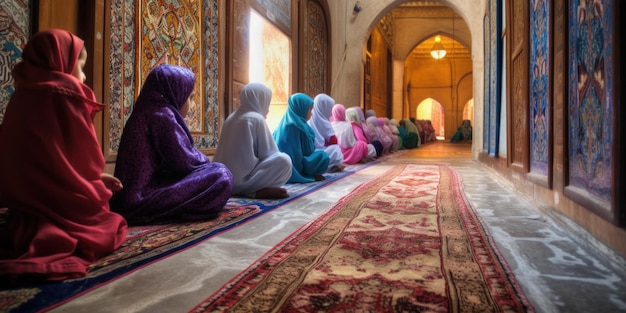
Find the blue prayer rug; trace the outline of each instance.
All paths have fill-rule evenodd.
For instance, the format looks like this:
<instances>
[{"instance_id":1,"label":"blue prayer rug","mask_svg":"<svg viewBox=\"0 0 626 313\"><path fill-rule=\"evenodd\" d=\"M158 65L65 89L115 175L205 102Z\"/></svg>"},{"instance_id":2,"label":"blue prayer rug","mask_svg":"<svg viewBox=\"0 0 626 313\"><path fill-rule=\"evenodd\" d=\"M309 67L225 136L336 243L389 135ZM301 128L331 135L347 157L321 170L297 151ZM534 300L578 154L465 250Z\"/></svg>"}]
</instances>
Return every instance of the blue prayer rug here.
<instances>
[{"instance_id":1,"label":"blue prayer rug","mask_svg":"<svg viewBox=\"0 0 626 313\"><path fill-rule=\"evenodd\" d=\"M288 184L284 186L291 196L284 199L268 200L233 197L229 200L224 209L216 219L199 222L181 222L129 227L127 239L116 251L92 264L86 276L82 278L57 282L30 284L23 284L18 287L10 286L0 286L0 312L32 312L47 311L143 267L191 247L232 228L341 179L378 162L379 161L348 166L341 172L324 174L326 180L309 183L300 183ZM0 208L0 227L6 227L6 209Z\"/></svg>"}]
</instances>

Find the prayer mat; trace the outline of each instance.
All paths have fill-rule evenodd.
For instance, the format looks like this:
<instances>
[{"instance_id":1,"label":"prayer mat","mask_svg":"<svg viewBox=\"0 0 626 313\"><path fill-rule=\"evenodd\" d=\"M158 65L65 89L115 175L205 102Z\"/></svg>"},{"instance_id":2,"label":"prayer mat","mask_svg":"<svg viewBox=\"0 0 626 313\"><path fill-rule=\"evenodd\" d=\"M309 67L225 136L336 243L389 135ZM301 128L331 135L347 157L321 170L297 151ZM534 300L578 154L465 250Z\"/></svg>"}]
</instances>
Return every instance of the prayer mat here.
<instances>
[{"instance_id":1,"label":"prayer mat","mask_svg":"<svg viewBox=\"0 0 626 313\"><path fill-rule=\"evenodd\" d=\"M532 312L533 309L464 194L458 174L449 165L427 164L396 164L389 172L358 187L313 221L303 226L193 309L191 312L497 312Z\"/></svg>"},{"instance_id":2,"label":"prayer mat","mask_svg":"<svg viewBox=\"0 0 626 313\"><path fill-rule=\"evenodd\" d=\"M285 186L288 190L290 197L285 199L269 200L238 198L234 197L230 199L223 211L217 218L203 222L177 223L129 227L128 237L122 246L112 253L91 265L86 276L79 279L48 283L25 285L18 287L0 287L0 312L39 312L49 310L103 285L143 267L191 247L215 235L232 228L294 200L341 179L377 162L348 166L341 172L324 174L327 180L304 184L289 184ZM5 226L6 209L0 208L0 228Z\"/></svg>"}]
</instances>

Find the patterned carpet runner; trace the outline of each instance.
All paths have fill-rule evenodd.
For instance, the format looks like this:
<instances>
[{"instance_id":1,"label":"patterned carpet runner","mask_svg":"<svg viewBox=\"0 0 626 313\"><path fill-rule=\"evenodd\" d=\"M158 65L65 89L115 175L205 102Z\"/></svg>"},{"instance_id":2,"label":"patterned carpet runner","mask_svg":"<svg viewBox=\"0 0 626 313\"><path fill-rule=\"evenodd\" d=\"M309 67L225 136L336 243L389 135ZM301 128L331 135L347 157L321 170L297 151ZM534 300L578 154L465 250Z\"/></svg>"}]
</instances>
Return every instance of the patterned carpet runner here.
<instances>
[{"instance_id":1,"label":"patterned carpet runner","mask_svg":"<svg viewBox=\"0 0 626 313\"><path fill-rule=\"evenodd\" d=\"M385 174L359 187L336 203L330 210L292 234L215 293L194 308L192 312L476 312L529 312L533 311L510 271L481 225L475 212L465 197L458 175L447 165L427 164L398 164Z\"/></svg>"}]
</instances>

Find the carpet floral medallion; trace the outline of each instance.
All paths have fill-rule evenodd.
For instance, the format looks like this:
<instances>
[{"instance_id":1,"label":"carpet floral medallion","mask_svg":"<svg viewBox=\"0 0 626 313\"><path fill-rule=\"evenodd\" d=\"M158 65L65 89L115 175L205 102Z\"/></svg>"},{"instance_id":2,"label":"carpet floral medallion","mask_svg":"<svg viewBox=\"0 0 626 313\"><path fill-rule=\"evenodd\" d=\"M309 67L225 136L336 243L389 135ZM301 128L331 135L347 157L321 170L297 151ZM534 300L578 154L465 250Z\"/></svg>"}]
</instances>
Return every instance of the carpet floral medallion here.
<instances>
[{"instance_id":1,"label":"carpet floral medallion","mask_svg":"<svg viewBox=\"0 0 626 313\"><path fill-rule=\"evenodd\" d=\"M483 228L474 210L466 199L457 173L450 166L435 164L397 164L386 173L358 187L317 218L289 236L252 265L194 308L193 312L451 312L533 312L532 308L511 273Z\"/></svg>"}]
</instances>

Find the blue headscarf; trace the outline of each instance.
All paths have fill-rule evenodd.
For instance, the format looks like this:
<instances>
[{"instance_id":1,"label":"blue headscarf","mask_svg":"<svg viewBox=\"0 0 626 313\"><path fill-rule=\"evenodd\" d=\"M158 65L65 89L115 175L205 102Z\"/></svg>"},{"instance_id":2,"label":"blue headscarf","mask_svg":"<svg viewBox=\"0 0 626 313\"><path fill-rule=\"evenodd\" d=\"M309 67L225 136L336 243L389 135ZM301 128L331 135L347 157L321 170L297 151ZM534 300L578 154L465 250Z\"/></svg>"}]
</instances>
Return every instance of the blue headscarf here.
<instances>
[{"instance_id":1,"label":"blue headscarf","mask_svg":"<svg viewBox=\"0 0 626 313\"><path fill-rule=\"evenodd\" d=\"M310 96L302 93L296 93L289 97L287 110L285 114L282 118L273 134L274 139L277 141L281 136L285 135L281 132L289 128L287 126L294 126L305 134L310 139L307 143L310 141L310 147L304 145L302 148L305 155L309 154L316 149L314 147L315 134L314 130L307 124L307 115L314 102Z\"/></svg>"},{"instance_id":2,"label":"blue headscarf","mask_svg":"<svg viewBox=\"0 0 626 313\"><path fill-rule=\"evenodd\" d=\"M273 134L273 137L280 151L289 155L292 161L292 174L287 183L305 183L315 181L314 175L320 175L325 172L328 166L329 160L328 154L323 150L316 151L314 146L315 132L307 123L306 119L309 111L313 104L313 99L307 95L301 93L297 93L288 98L288 107L286 112Z\"/></svg>"}]
</instances>

